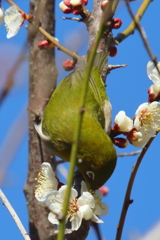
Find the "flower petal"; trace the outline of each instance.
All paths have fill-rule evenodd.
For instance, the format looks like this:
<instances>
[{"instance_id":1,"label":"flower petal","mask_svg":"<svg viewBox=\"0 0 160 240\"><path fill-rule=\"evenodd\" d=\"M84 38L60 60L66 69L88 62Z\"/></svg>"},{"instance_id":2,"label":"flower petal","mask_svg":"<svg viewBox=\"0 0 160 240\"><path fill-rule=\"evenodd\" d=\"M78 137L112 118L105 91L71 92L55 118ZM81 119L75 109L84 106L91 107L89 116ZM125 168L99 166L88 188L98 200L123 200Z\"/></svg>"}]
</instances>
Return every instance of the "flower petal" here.
<instances>
[{"instance_id":1,"label":"flower petal","mask_svg":"<svg viewBox=\"0 0 160 240\"><path fill-rule=\"evenodd\" d=\"M95 205L94 198L89 192L83 192L83 193L78 200L78 204L81 206L86 205L86 204L90 206L92 209Z\"/></svg>"},{"instance_id":2,"label":"flower petal","mask_svg":"<svg viewBox=\"0 0 160 240\"><path fill-rule=\"evenodd\" d=\"M53 190L57 190L58 182L58 181L55 176L55 173L54 173L50 164L46 162L43 162L41 166L41 171L38 175L37 182L38 182L37 189L35 191L35 195L36 199L40 202L44 202L48 193L49 193Z\"/></svg>"},{"instance_id":3,"label":"flower petal","mask_svg":"<svg viewBox=\"0 0 160 240\"><path fill-rule=\"evenodd\" d=\"M105 203L101 202L98 206L97 204L94 210L94 213L95 215L104 216L108 214L108 212L109 206Z\"/></svg>"},{"instance_id":4,"label":"flower petal","mask_svg":"<svg viewBox=\"0 0 160 240\"><path fill-rule=\"evenodd\" d=\"M51 213L54 213L58 215L60 215L62 212L62 208L64 200L65 199L62 199L58 191L54 190L53 191L49 193L46 197L45 203L48 208L53 212Z\"/></svg>"},{"instance_id":5,"label":"flower petal","mask_svg":"<svg viewBox=\"0 0 160 240\"><path fill-rule=\"evenodd\" d=\"M93 212L89 205L83 205L85 206L81 206L79 209L79 211L83 214L83 218L86 220L88 220L92 218Z\"/></svg>"},{"instance_id":6,"label":"flower petal","mask_svg":"<svg viewBox=\"0 0 160 240\"><path fill-rule=\"evenodd\" d=\"M74 217L73 221L71 221L72 229L74 231L78 230L81 225L83 215L82 212L78 211Z\"/></svg>"},{"instance_id":7,"label":"flower petal","mask_svg":"<svg viewBox=\"0 0 160 240\"><path fill-rule=\"evenodd\" d=\"M93 221L97 223L105 223L94 214L93 215L91 219Z\"/></svg>"},{"instance_id":8,"label":"flower petal","mask_svg":"<svg viewBox=\"0 0 160 240\"><path fill-rule=\"evenodd\" d=\"M153 62L151 61L149 61L147 65L147 74L150 80L152 80L155 85L160 86L160 76ZM157 64L159 65L157 65L160 70L160 63Z\"/></svg>"},{"instance_id":9,"label":"flower petal","mask_svg":"<svg viewBox=\"0 0 160 240\"><path fill-rule=\"evenodd\" d=\"M48 220L53 224L58 224L59 226L59 221L56 217L56 215L51 212L50 212L48 216Z\"/></svg>"},{"instance_id":10,"label":"flower petal","mask_svg":"<svg viewBox=\"0 0 160 240\"><path fill-rule=\"evenodd\" d=\"M64 200L66 189L67 189L67 185L63 185L59 190L59 192L61 196L61 198L63 198ZM72 188L71 189L70 200L71 200L76 198L78 194L76 190Z\"/></svg>"}]
</instances>

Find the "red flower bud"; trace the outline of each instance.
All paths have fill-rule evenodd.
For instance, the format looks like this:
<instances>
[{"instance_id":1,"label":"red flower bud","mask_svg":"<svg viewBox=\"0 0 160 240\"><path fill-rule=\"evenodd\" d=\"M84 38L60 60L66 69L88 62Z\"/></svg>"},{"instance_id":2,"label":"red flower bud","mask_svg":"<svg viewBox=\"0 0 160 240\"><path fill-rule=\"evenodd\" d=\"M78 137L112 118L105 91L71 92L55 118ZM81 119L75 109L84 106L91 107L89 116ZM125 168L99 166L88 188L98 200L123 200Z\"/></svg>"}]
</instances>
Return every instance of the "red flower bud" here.
<instances>
[{"instance_id":1,"label":"red flower bud","mask_svg":"<svg viewBox=\"0 0 160 240\"><path fill-rule=\"evenodd\" d=\"M109 188L105 186L102 186L102 187L98 189L101 191L103 197L104 196L108 195L109 191Z\"/></svg>"},{"instance_id":2,"label":"red flower bud","mask_svg":"<svg viewBox=\"0 0 160 240\"><path fill-rule=\"evenodd\" d=\"M27 13L21 12L21 15L24 20L26 20L27 19L26 14Z\"/></svg>"},{"instance_id":3,"label":"red flower bud","mask_svg":"<svg viewBox=\"0 0 160 240\"><path fill-rule=\"evenodd\" d=\"M155 85L151 85L149 89L148 90L148 100L149 102L158 101L160 100L160 87Z\"/></svg>"},{"instance_id":4,"label":"red flower bud","mask_svg":"<svg viewBox=\"0 0 160 240\"><path fill-rule=\"evenodd\" d=\"M123 138L114 138L113 141L114 144L120 148L124 148L127 147L128 143L128 140Z\"/></svg>"},{"instance_id":5,"label":"red flower bud","mask_svg":"<svg viewBox=\"0 0 160 240\"><path fill-rule=\"evenodd\" d=\"M64 1L63 3L63 1L59 4L59 8L60 8L62 12L67 14L72 13L73 9L72 8L72 4L71 6L70 1Z\"/></svg>"},{"instance_id":6,"label":"red flower bud","mask_svg":"<svg viewBox=\"0 0 160 240\"><path fill-rule=\"evenodd\" d=\"M65 70L66 71L70 71L74 69L75 67L75 60L67 59L68 60L64 61L62 65Z\"/></svg>"},{"instance_id":7,"label":"red flower bud","mask_svg":"<svg viewBox=\"0 0 160 240\"><path fill-rule=\"evenodd\" d=\"M47 49L49 47L54 47L55 46L54 43L50 42L48 39L44 39L46 40L41 41L38 43L38 47L41 49ZM56 37L55 39L58 41L58 40Z\"/></svg>"},{"instance_id":8,"label":"red flower bud","mask_svg":"<svg viewBox=\"0 0 160 240\"><path fill-rule=\"evenodd\" d=\"M63 0L63 5L64 3L67 7L72 8L72 5L69 0L68 1L66 0L64 2Z\"/></svg>"},{"instance_id":9,"label":"red flower bud","mask_svg":"<svg viewBox=\"0 0 160 240\"><path fill-rule=\"evenodd\" d=\"M109 56L113 57L116 56L117 52L117 48L114 46L112 47L110 47L109 50Z\"/></svg>"},{"instance_id":10,"label":"red flower bud","mask_svg":"<svg viewBox=\"0 0 160 240\"><path fill-rule=\"evenodd\" d=\"M47 49L49 46L49 41L47 40L42 40L44 41L40 41L38 44L38 47L41 49Z\"/></svg>"},{"instance_id":11,"label":"red flower bud","mask_svg":"<svg viewBox=\"0 0 160 240\"><path fill-rule=\"evenodd\" d=\"M119 29L121 27L122 23L121 19L119 18L115 18L113 19L112 20L112 28L115 29Z\"/></svg>"}]
</instances>

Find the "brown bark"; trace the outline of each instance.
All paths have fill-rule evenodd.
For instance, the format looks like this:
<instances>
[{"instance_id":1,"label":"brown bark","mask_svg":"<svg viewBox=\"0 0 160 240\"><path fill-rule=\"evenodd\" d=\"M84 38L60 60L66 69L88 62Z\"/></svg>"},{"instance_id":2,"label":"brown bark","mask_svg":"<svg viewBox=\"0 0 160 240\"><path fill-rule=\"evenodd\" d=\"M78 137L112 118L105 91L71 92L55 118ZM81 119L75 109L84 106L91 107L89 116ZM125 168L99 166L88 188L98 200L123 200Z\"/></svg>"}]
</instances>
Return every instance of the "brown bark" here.
<instances>
[{"instance_id":1,"label":"brown bark","mask_svg":"<svg viewBox=\"0 0 160 240\"><path fill-rule=\"evenodd\" d=\"M48 214L48 210L41 206L35 198L34 194L36 183L35 179L37 175L40 170L41 163L45 161L49 162L53 164L53 158L48 151L38 136L34 128L34 121L37 116L42 117L44 108L50 96L54 89L56 84L57 72L55 65L54 56L54 49L49 48L45 50L40 50L38 47L38 42L44 40L44 38L30 23L29 28L30 60L30 78L29 101L28 111L29 115L29 161L28 176L24 191L27 199L28 210L29 216L29 233L32 240L47 240L54 239L53 235L54 231L54 226L47 220ZM36 16L36 24L41 24L42 27L51 34L53 35L54 26L55 22L54 17L54 1L52 0L45 1L41 0L30 0L30 10L34 17ZM39 19L37 22L37 18Z\"/></svg>"}]
</instances>

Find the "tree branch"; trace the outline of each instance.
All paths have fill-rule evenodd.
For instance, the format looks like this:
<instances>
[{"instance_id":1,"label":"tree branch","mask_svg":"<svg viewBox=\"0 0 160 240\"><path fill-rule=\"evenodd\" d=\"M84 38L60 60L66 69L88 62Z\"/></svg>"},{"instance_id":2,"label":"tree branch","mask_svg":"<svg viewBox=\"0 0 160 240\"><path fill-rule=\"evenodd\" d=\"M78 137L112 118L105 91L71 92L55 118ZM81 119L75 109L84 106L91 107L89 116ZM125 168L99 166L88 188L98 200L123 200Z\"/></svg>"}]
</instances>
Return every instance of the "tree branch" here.
<instances>
[{"instance_id":1,"label":"tree branch","mask_svg":"<svg viewBox=\"0 0 160 240\"><path fill-rule=\"evenodd\" d=\"M127 9L129 13L132 18L135 25L135 26L139 32L142 39L143 43L150 58L153 62L159 74L160 74L160 70L157 65L157 60L156 62L157 57L153 55L151 50L147 41L147 39L146 35L139 22L139 21L136 20L128 2L126 1L128 0L125 0L127 8Z\"/></svg>"},{"instance_id":2,"label":"tree branch","mask_svg":"<svg viewBox=\"0 0 160 240\"><path fill-rule=\"evenodd\" d=\"M141 163L143 158L149 147L154 139L155 138L151 138L145 146L142 151L140 155L137 160L136 164L133 166L130 178L128 184L126 192L122 209L118 226L117 227L117 231L115 240L120 240L121 238L122 233L124 224L128 209L130 205L130 204L134 201L130 199L131 193L133 186L136 175L139 167Z\"/></svg>"},{"instance_id":3,"label":"tree branch","mask_svg":"<svg viewBox=\"0 0 160 240\"><path fill-rule=\"evenodd\" d=\"M14 220L22 235L25 240L31 240L23 225L18 216L13 208L4 194L0 188L0 197L2 200L2 202L6 207Z\"/></svg>"},{"instance_id":4,"label":"tree branch","mask_svg":"<svg viewBox=\"0 0 160 240\"><path fill-rule=\"evenodd\" d=\"M126 38L132 34L133 34L136 27L135 22L133 19L132 22L130 24L123 32L119 33L118 34L114 39L120 43L121 42ZM137 22L139 22L143 16L149 5L152 1L153 0L144 0L141 5L136 14L134 18Z\"/></svg>"},{"instance_id":5,"label":"tree branch","mask_svg":"<svg viewBox=\"0 0 160 240\"><path fill-rule=\"evenodd\" d=\"M128 152L130 153L125 153L117 154L118 157L131 156L137 155L138 154L142 152L142 150L136 150L138 151Z\"/></svg>"},{"instance_id":6,"label":"tree branch","mask_svg":"<svg viewBox=\"0 0 160 240\"><path fill-rule=\"evenodd\" d=\"M66 48L61 44L51 35L41 27L37 26L37 19L35 23L33 22L31 21L33 20L28 20L30 24L32 24L34 27L36 29L51 42L60 50L62 51L71 57L76 60L78 60L79 56L75 53L77 52L73 52ZM11 0L6 0L10 5L14 6L19 10L17 11L24 12L20 7Z\"/></svg>"}]
</instances>

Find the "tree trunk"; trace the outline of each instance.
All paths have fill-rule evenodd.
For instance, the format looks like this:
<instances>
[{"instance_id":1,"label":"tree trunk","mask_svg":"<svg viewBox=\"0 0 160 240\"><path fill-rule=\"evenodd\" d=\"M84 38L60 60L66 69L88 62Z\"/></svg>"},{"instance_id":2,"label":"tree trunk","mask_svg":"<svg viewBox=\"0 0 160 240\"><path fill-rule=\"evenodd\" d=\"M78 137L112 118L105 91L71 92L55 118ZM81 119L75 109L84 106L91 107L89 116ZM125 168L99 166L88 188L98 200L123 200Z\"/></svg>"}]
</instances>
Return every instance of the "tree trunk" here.
<instances>
[{"instance_id":1,"label":"tree trunk","mask_svg":"<svg viewBox=\"0 0 160 240\"><path fill-rule=\"evenodd\" d=\"M29 233L32 240L46 240L53 239L54 227L48 220L48 210L39 204L39 202L35 199L35 195L34 193L37 182L35 180L39 171L40 171L41 163L45 161L50 162L53 167L54 162L54 158L50 154L41 140L38 136L34 128L34 122L37 116L41 118L42 117L44 108L49 98L55 87L56 83L57 75L57 71L55 66L54 53L54 49L52 48L41 50L38 47L38 43L44 39L43 35L38 32L34 26L30 24L29 27L30 62L30 78L29 101L29 105L28 109L29 115L29 161L28 176L24 191L27 199L28 210L29 216ZM48 32L53 35L55 25L54 14L54 1L52 0L45 1L35 0L30 0L30 10L34 17L35 24L40 24Z\"/></svg>"}]
</instances>

